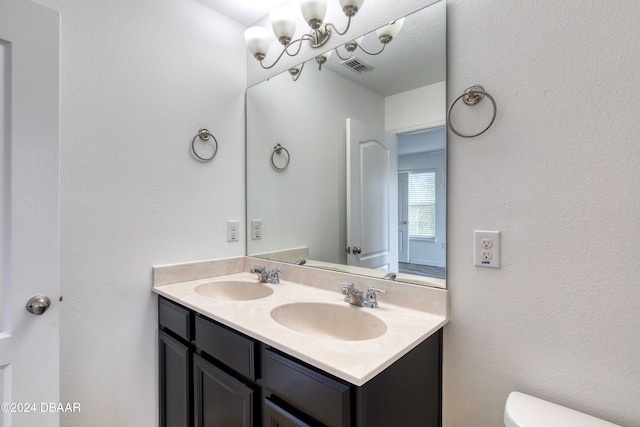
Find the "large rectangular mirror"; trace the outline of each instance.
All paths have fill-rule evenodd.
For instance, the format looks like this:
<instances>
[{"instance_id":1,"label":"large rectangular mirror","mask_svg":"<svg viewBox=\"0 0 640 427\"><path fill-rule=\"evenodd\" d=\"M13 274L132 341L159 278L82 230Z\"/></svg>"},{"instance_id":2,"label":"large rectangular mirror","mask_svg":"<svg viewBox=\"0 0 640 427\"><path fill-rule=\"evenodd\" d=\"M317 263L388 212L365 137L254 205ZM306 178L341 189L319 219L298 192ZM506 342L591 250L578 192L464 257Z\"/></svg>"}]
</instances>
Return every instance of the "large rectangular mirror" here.
<instances>
[{"instance_id":1,"label":"large rectangular mirror","mask_svg":"<svg viewBox=\"0 0 640 427\"><path fill-rule=\"evenodd\" d=\"M247 254L285 262L303 262L310 267L324 268L383 278L445 288L446 255L446 8L443 0L394 22L403 26L386 46L376 31L357 39L358 46L351 53L348 44L316 58L249 88L247 94Z\"/></svg>"}]
</instances>

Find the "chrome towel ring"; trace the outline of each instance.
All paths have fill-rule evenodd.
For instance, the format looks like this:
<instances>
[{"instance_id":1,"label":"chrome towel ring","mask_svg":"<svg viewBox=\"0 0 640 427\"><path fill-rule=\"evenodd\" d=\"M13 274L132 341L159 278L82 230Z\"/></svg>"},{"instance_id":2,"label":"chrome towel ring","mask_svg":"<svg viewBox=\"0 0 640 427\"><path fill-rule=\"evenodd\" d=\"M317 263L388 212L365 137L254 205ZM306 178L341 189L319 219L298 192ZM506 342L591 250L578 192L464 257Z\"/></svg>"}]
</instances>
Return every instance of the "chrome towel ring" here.
<instances>
[{"instance_id":1,"label":"chrome towel ring","mask_svg":"<svg viewBox=\"0 0 640 427\"><path fill-rule=\"evenodd\" d=\"M210 131L205 128L201 128L198 132L194 137L191 144L191 148L194 155L201 161L208 161L212 159L216 156L218 148L218 144L216 139ZM205 158L200 156L196 151L195 146L195 142L198 137L203 141L207 141L211 138L214 145L214 149L213 154L209 157Z\"/></svg>"},{"instance_id":2,"label":"chrome towel ring","mask_svg":"<svg viewBox=\"0 0 640 427\"><path fill-rule=\"evenodd\" d=\"M274 169L279 170L277 171L282 171L288 167L290 160L290 155L287 149L284 147L279 143L277 143L274 147L274 149L271 155L271 163ZM274 159L275 154L282 154L282 151L286 152L286 157L287 155L285 166L281 167L276 166Z\"/></svg>"},{"instance_id":3,"label":"chrome towel ring","mask_svg":"<svg viewBox=\"0 0 640 427\"><path fill-rule=\"evenodd\" d=\"M497 106L493 97L485 91L483 87L479 85L475 85L470 87L461 95L454 100L449 108L447 115L447 122L449 129L457 135L466 138L470 138L478 136L484 133L491 127L495 120L497 113ZM465 135L456 130L451 122L451 112L456 103L461 99L462 99L465 104L470 106L474 106L482 101L485 96L490 100L493 106L493 116L489 124L481 131L472 135Z\"/></svg>"}]
</instances>

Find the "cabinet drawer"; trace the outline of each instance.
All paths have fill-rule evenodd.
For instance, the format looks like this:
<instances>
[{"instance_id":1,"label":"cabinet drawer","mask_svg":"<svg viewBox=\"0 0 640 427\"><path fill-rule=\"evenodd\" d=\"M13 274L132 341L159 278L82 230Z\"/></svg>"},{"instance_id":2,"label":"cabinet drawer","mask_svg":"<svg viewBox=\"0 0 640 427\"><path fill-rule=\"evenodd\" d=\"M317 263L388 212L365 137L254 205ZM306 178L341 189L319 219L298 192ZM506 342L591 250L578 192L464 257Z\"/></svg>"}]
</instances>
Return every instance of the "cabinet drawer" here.
<instances>
[{"instance_id":1,"label":"cabinet drawer","mask_svg":"<svg viewBox=\"0 0 640 427\"><path fill-rule=\"evenodd\" d=\"M158 311L159 325L171 331L186 341L190 341L191 337L191 315L189 310L170 301L162 297L159 297L158 302Z\"/></svg>"},{"instance_id":2,"label":"cabinet drawer","mask_svg":"<svg viewBox=\"0 0 640 427\"><path fill-rule=\"evenodd\" d=\"M263 376L266 389L265 398L271 393L326 425L338 427L345 427L351 425L351 406L350 387L297 363L267 349L265 355Z\"/></svg>"},{"instance_id":3,"label":"cabinet drawer","mask_svg":"<svg viewBox=\"0 0 640 427\"><path fill-rule=\"evenodd\" d=\"M263 427L311 427L311 425L303 421L299 418L293 415L269 400L265 399L264 413L263 418L264 418Z\"/></svg>"},{"instance_id":4,"label":"cabinet drawer","mask_svg":"<svg viewBox=\"0 0 640 427\"><path fill-rule=\"evenodd\" d=\"M254 382L256 380L255 357L255 352L256 342L199 315L196 315L195 324L195 334L196 346L237 372Z\"/></svg>"}]
</instances>

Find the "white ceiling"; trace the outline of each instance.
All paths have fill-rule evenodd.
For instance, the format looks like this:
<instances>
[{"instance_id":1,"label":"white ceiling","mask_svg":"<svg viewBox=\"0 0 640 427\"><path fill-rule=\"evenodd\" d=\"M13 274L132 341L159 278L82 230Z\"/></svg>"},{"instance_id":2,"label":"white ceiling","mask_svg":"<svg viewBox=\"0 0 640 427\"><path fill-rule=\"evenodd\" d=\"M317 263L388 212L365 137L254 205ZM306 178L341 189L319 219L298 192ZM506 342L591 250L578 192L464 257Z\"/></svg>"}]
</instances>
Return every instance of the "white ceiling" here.
<instances>
[{"instance_id":1,"label":"white ceiling","mask_svg":"<svg viewBox=\"0 0 640 427\"><path fill-rule=\"evenodd\" d=\"M335 58L335 52L323 68L326 67L343 76L384 96L388 96L409 90L429 85L446 79L446 18L444 2L439 2L406 16L402 29L380 55L370 56L356 49L356 56L369 65L373 67L373 71L358 74L342 65L342 61ZM376 51L380 45L375 31L365 36L363 43L369 50ZM341 49L343 56L345 51Z\"/></svg>"},{"instance_id":2,"label":"white ceiling","mask_svg":"<svg viewBox=\"0 0 640 427\"><path fill-rule=\"evenodd\" d=\"M247 27L248 27L269 13L274 8L286 2L288 0L196 0L204 5L226 16Z\"/></svg>"}]
</instances>

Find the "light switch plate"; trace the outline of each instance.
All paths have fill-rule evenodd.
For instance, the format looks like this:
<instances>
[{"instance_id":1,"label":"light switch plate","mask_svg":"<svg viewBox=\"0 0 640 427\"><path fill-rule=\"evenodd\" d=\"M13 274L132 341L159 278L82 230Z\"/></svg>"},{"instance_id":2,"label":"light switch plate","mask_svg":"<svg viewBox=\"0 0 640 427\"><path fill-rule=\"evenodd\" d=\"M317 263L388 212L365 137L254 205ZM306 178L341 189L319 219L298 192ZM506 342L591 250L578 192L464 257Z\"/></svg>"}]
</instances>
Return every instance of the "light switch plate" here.
<instances>
[{"instance_id":1,"label":"light switch plate","mask_svg":"<svg viewBox=\"0 0 640 427\"><path fill-rule=\"evenodd\" d=\"M501 268L501 235L500 231L492 231L474 230L474 265L484 267L497 268Z\"/></svg>"}]
</instances>

